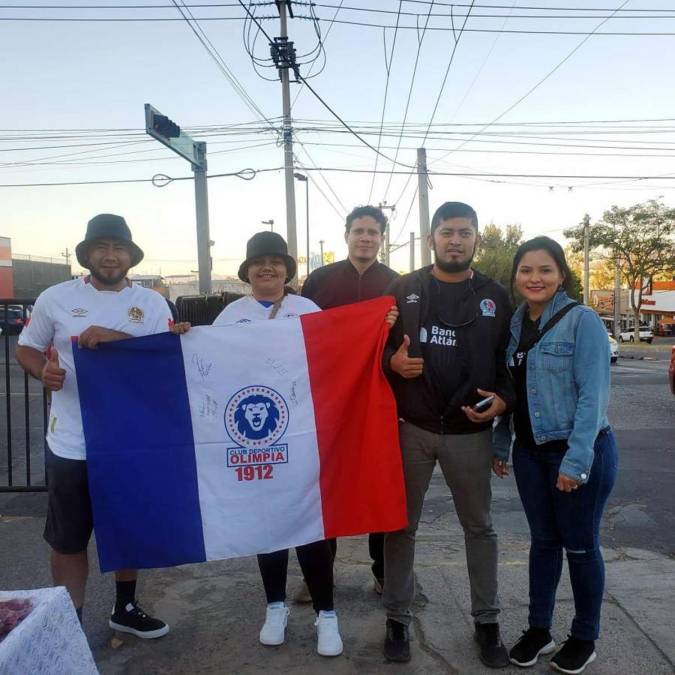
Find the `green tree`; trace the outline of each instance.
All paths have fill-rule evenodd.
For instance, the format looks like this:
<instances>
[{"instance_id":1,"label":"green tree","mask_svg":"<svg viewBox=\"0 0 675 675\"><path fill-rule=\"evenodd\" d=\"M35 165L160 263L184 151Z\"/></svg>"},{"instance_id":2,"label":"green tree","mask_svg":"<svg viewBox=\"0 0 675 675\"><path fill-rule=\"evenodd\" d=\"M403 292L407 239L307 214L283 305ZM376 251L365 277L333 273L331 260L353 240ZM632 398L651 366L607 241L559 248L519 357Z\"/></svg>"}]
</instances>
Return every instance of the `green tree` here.
<instances>
[{"instance_id":1,"label":"green tree","mask_svg":"<svg viewBox=\"0 0 675 675\"><path fill-rule=\"evenodd\" d=\"M481 241L476 254L476 265L479 270L509 289L512 265L515 253L522 240L522 228L517 225L507 225L504 231L494 223L490 223L485 227L481 236Z\"/></svg>"},{"instance_id":2,"label":"green tree","mask_svg":"<svg viewBox=\"0 0 675 675\"><path fill-rule=\"evenodd\" d=\"M652 277L659 274L670 273L675 270L675 209L666 206L658 200L651 200L628 207L613 206L603 214L602 219L590 228L589 238L590 248L600 248L605 256L613 259L619 264L621 271L630 291L630 302L634 317L635 342L639 342L639 318L644 290ZM574 250L583 250L583 224L564 231L565 236L570 239Z\"/></svg>"}]
</instances>

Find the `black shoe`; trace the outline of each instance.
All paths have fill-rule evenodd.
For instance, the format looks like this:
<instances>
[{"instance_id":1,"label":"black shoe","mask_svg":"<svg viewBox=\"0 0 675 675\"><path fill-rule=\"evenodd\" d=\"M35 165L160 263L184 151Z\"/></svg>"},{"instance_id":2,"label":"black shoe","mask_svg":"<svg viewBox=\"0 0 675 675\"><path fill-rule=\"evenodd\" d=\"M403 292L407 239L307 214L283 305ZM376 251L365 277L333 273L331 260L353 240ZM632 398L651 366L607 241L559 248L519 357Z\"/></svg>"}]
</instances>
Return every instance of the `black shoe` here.
<instances>
[{"instance_id":1,"label":"black shoe","mask_svg":"<svg viewBox=\"0 0 675 675\"><path fill-rule=\"evenodd\" d=\"M384 656L388 661L399 662L406 662L410 661L410 651L408 626L391 619L387 619L386 626L386 637L384 643Z\"/></svg>"},{"instance_id":2,"label":"black shoe","mask_svg":"<svg viewBox=\"0 0 675 675\"><path fill-rule=\"evenodd\" d=\"M555 650L555 643L548 629L531 627L524 631L521 637L510 651L509 655L511 663L521 667L529 667L535 665L540 655L545 654L549 654Z\"/></svg>"},{"instance_id":3,"label":"black shoe","mask_svg":"<svg viewBox=\"0 0 675 675\"><path fill-rule=\"evenodd\" d=\"M140 638L157 638L166 635L169 631L169 626L161 620L148 616L139 606L135 600L133 603L128 603L123 609L115 608L109 620L109 626L113 629L122 632L130 633Z\"/></svg>"},{"instance_id":4,"label":"black shoe","mask_svg":"<svg viewBox=\"0 0 675 675\"><path fill-rule=\"evenodd\" d=\"M476 623L474 637L480 648L480 658L484 665L493 668L500 668L508 666L510 662L508 652L501 639L499 629L499 623Z\"/></svg>"},{"instance_id":5,"label":"black shoe","mask_svg":"<svg viewBox=\"0 0 675 675\"><path fill-rule=\"evenodd\" d=\"M557 671L571 675L576 675L582 673L587 665L596 660L596 654L594 646L594 641L588 641L579 639L569 635L562 647L553 657L550 662L552 668Z\"/></svg>"}]
</instances>

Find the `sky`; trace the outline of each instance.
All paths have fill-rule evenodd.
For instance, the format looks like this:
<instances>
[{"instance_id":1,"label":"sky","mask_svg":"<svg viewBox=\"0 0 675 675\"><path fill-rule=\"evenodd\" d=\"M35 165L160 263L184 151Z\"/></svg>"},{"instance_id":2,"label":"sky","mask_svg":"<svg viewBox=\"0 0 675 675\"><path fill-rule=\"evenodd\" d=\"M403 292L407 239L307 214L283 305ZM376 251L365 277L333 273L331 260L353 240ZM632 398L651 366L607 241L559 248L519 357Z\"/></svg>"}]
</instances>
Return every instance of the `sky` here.
<instances>
[{"instance_id":1,"label":"sky","mask_svg":"<svg viewBox=\"0 0 675 675\"><path fill-rule=\"evenodd\" d=\"M297 171L310 174L310 250L318 253L320 239L337 259L345 256L344 216L356 205L385 201L396 208L390 221L392 242L405 243L418 228L417 176L409 177L425 132L429 171L482 176L431 175L430 212L447 200L467 201L476 209L481 224L520 224L526 237L545 234L564 242L563 229L576 225L586 212L596 221L614 204L627 205L654 198L675 203L675 92L671 86L675 47L675 9L669 0L479 0L454 3L404 0L327 0L314 3L324 50L315 64L302 57L300 71L328 106L386 159L349 132L304 85L291 83ZM182 274L197 270L194 191L192 180L175 181L159 189L150 182L54 186L10 187L19 184L148 179L157 174L189 178L190 165L144 133L143 104L150 103L207 145L209 175L261 169L250 182L234 177L210 178L208 188L214 274L234 274L244 256L246 240L269 220L285 235L283 150L280 144L281 87L273 68L258 68L270 81L260 78L245 47L244 32L257 33L238 1L185 0L198 24L256 108L252 110L235 90L173 3L161 0L52 2L22 2L0 8L0 67L3 74L0 113L0 236L11 236L14 253L53 257L75 249L91 216L105 211L124 215L146 256L136 273ZM307 2L296 3L288 31L299 56L317 49L318 39ZM273 37L280 33L273 3L249 3L265 30ZM305 184L296 183L298 249L305 252ZM392 255L392 268L407 271L409 254L405 246ZM266 37L259 33L252 52L259 60L270 58ZM388 67L390 71L383 134L379 136ZM567 178L508 177L483 174L557 175ZM577 177L658 177L654 181ZM63 21L73 19L144 19L140 21ZM606 35L602 33L651 33L651 35ZM440 89L454 48L444 88Z\"/></svg>"}]
</instances>

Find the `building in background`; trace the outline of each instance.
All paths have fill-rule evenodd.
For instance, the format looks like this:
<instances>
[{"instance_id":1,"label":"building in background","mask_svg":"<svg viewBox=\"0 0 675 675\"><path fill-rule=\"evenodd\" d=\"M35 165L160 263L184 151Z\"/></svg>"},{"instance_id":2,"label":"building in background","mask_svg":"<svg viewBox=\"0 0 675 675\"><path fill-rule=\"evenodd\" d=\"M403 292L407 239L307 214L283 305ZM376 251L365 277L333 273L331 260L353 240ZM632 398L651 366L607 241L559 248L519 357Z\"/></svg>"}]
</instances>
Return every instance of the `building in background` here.
<instances>
[{"instance_id":1,"label":"building in background","mask_svg":"<svg viewBox=\"0 0 675 675\"><path fill-rule=\"evenodd\" d=\"M192 274L190 275L169 275L164 278L169 290L169 299L175 303L178 297L199 295L199 289L198 277ZM224 276L214 275L212 278L212 293L216 294L223 293L230 293L244 295L250 294L250 286L237 278L232 276Z\"/></svg>"},{"instance_id":2,"label":"building in background","mask_svg":"<svg viewBox=\"0 0 675 675\"><path fill-rule=\"evenodd\" d=\"M0 298L14 298L13 275L11 249L11 239L6 237L0 237Z\"/></svg>"},{"instance_id":3,"label":"building in background","mask_svg":"<svg viewBox=\"0 0 675 675\"><path fill-rule=\"evenodd\" d=\"M49 287L72 278L71 266L62 258L51 258L28 255L14 254L11 259L13 276L13 297L17 298L28 299L36 298L43 291Z\"/></svg>"},{"instance_id":4,"label":"building in background","mask_svg":"<svg viewBox=\"0 0 675 675\"><path fill-rule=\"evenodd\" d=\"M653 281L643 293L640 315L640 323L648 325L659 335L668 335L675 334L675 281ZM609 329L613 324L614 318L614 290L591 290L591 305L598 313ZM621 331L627 331L632 329L634 317L630 302L630 293L628 289L621 289Z\"/></svg>"},{"instance_id":5,"label":"building in background","mask_svg":"<svg viewBox=\"0 0 675 675\"><path fill-rule=\"evenodd\" d=\"M169 298L169 288L164 279L161 275L145 275L137 274L135 275L130 275L129 278L133 283L156 291L166 298Z\"/></svg>"}]
</instances>

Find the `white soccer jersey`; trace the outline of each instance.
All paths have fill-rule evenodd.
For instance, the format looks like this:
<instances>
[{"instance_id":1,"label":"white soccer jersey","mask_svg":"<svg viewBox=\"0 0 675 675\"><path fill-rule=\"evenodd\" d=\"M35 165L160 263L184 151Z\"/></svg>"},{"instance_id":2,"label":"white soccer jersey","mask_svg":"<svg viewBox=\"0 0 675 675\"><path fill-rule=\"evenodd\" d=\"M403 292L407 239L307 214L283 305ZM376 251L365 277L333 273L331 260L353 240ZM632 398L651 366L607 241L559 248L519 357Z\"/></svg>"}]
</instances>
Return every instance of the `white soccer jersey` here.
<instances>
[{"instance_id":1,"label":"white soccer jersey","mask_svg":"<svg viewBox=\"0 0 675 675\"><path fill-rule=\"evenodd\" d=\"M227 305L214 321L213 325L218 326L257 321L269 319L272 306L266 307L251 296L246 296ZM308 299L297 295L289 294L284 297L275 319L291 318L312 312L321 311L315 303Z\"/></svg>"},{"instance_id":2,"label":"white soccer jersey","mask_svg":"<svg viewBox=\"0 0 675 675\"><path fill-rule=\"evenodd\" d=\"M71 338L80 335L87 328L94 325L126 333L134 337L168 331L171 320L170 309L165 299L156 292L137 285L130 285L119 291L98 291L85 277L55 285L44 291L38 298L33 309L30 321L20 335L18 344L44 352L52 345L58 353L60 367L66 370L64 385L60 391L53 392L47 437L50 448L56 455L70 459L86 459L86 454L78 391L72 349L78 349L77 344L72 344ZM133 378L143 378L143 373L132 373Z\"/></svg>"}]
</instances>

